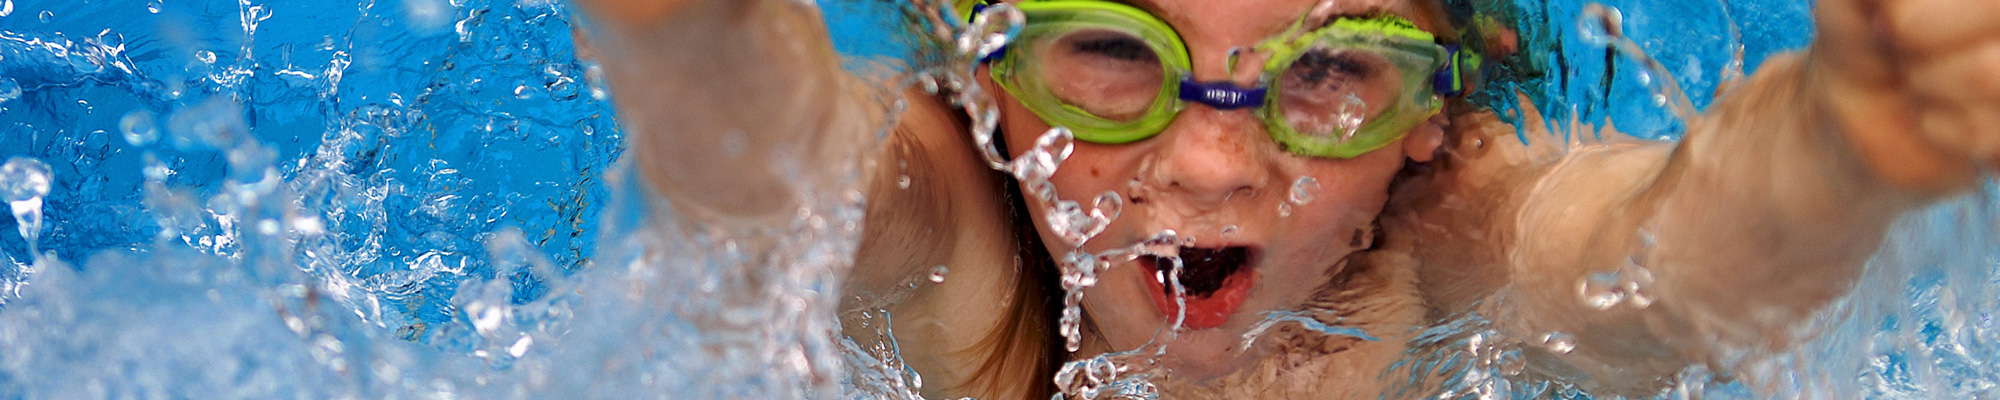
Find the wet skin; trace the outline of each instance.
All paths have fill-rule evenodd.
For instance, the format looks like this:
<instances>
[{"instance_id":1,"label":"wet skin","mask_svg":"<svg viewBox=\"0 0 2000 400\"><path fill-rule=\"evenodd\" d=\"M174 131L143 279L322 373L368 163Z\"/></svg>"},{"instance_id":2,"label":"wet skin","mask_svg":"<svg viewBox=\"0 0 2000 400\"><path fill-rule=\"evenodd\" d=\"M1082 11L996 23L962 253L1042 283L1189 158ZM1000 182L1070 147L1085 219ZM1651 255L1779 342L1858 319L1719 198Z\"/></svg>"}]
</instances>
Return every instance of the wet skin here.
<instances>
[{"instance_id":1,"label":"wet skin","mask_svg":"<svg viewBox=\"0 0 2000 400\"><path fill-rule=\"evenodd\" d=\"M1299 156L1282 150L1250 110L1222 111L1198 104L1183 111L1160 135L1131 144L1107 145L1078 142L1071 157L1051 179L1064 198L1086 201L1105 191L1116 191L1129 201L1122 216L1105 231L1082 247L1093 253L1130 245L1167 229L1195 239L1197 248L1244 246L1256 251L1248 266L1254 282L1241 306L1218 327L1190 330L1166 345L1170 350L1164 361L1182 377L1201 380L1217 377L1247 363L1236 351L1246 333L1266 312L1296 309L1332 277L1357 235L1374 236L1368 229L1386 201L1389 183L1406 159L1427 162L1442 139L1442 116L1413 129L1408 137L1383 149L1345 160ZM1244 86L1255 86L1256 72L1229 71L1224 67L1231 47L1248 47L1277 33L1308 12L1316 0L1259 0L1244 2L1138 1L1134 4L1162 18L1182 35L1190 52L1195 79L1205 81L1233 80ZM1152 293L1162 291L1152 270L1134 265L1120 265L1100 274L1101 283L1085 293L1084 307L1093 323L1080 357L1141 347L1170 325L1173 311L1156 306ZM1050 127L989 81L988 88L1001 98L1002 131L1009 143L1030 143ZM1409 4L1390 1L1341 1L1334 12L1340 15L1361 15L1383 11L1423 22ZM1294 182L1302 177L1316 178L1322 189L1311 202L1280 216ZM1052 255L1071 251L1042 224L1037 224ZM1040 222L1047 204L1031 204L1029 208ZM1236 227L1232 235L1221 234L1228 225Z\"/></svg>"},{"instance_id":2,"label":"wet skin","mask_svg":"<svg viewBox=\"0 0 2000 400\"><path fill-rule=\"evenodd\" d=\"M1083 201L1111 189L1130 199L1123 216L1085 249L1118 247L1166 228L1197 237L1197 245L1253 245L1255 282L1241 307L1219 326L1182 335L1164 360L1183 379L1164 386L1175 397L1254 396L1374 397L1381 367L1401 356L1402 338L1429 317L1470 310L1508 317L1497 327L1520 338L1551 330L1575 334L1581 343L1574 353L1539 360L1592 387L1639 392L1690 363L1705 362L1724 345L1782 350L1793 342L1791 327L1845 292L1895 215L1969 186L1978 166L2000 154L2000 74L2000 21L1976 17L2000 12L2000 1L1926 0L1888 1L1846 0L1819 3L1820 37L1808 53L1777 57L1716 101L1681 143L1612 142L1565 147L1544 136L1532 147L1511 139L1513 130L1481 110L1458 110L1417 127L1401 142L1351 160L1308 159L1280 151L1248 113L1190 106L1157 138L1116 146L1082 143L1053 179L1063 197ZM736 224L780 220L790 209L768 161L802 154L813 165L839 165L838 144L872 144L867 102L796 101L844 91L867 92L839 78L816 21L777 1L706 2L590 0L581 4L604 21L605 66L645 179L703 221ZM940 264L952 267L944 284L924 285L890 306L905 359L925 377L925 395L1015 398L1049 377L1032 375L1016 361L1036 355L1034 345L999 351L1016 275L1011 227L997 178L978 162L961 121L935 100L913 92L911 108L872 160L867 231L848 288L860 295L885 293ZM1307 0L1204 1L1135 1L1174 26L1188 45L1200 80L1246 79L1219 69L1229 47L1249 45L1277 31L1312 5ZM1085 298L1091 321L1082 357L1138 347L1166 323L1150 295L1144 270L1115 266ZM1301 307L1335 309L1384 340L1354 345L1320 343L1249 358L1230 351L1257 313ZM1586 308L1574 295L1580 278L1629 260L1648 266L1657 280L1649 307ZM1029 143L1047 127L988 82L988 92L999 94L1008 143ZM1277 210L1294 178L1314 176L1323 188L1315 201L1280 219ZM1339 1L1345 12L1389 11L1438 29L1406 2ZM1377 220L1385 231L1378 250L1353 257L1355 231ZM1405 161L1430 162L1431 171L1390 188ZM747 135L748 151L720 151L736 133ZM807 150L781 145L802 137L820 140ZM688 49L703 49L710 64L688 62ZM1537 116L1529 114L1529 132L1547 132ZM1060 243L1035 216L1045 243ZM1009 360L996 369L979 368L994 359Z\"/></svg>"}]
</instances>

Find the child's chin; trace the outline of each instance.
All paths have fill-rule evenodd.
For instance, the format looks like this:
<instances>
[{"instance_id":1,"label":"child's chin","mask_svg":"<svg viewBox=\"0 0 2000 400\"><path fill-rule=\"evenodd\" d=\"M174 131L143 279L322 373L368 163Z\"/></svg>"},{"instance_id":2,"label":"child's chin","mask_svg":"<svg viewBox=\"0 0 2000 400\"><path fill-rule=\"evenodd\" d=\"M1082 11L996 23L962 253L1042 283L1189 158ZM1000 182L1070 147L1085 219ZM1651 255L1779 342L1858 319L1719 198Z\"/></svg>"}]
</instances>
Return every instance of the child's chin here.
<instances>
[{"instance_id":1,"label":"child's chin","mask_svg":"<svg viewBox=\"0 0 2000 400\"><path fill-rule=\"evenodd\" d=\"M1211 329L1197 334L1183 336L1182 340L1168 346L1165 364L1172 370L1174 378L1192 383L1199 384L1231 374L1248 365L1253 358L1240 352L1240 334L1223 334L1222 329Z\"/></svg>"}]
</instances>

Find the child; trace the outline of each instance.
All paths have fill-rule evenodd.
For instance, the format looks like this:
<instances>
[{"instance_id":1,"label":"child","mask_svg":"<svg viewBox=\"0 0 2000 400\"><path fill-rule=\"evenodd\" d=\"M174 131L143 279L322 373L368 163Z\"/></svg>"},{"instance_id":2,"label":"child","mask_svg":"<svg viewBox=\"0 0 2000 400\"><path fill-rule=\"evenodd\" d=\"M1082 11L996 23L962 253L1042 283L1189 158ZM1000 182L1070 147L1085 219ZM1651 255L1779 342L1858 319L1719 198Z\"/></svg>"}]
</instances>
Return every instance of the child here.
<instances>
[{"instance_id":1,"label":"child","mask_svg":"<svg viewBox=\"0 0 2000 400\"><path fill-rule=\"evenodd\" d=\"M1524 145L1489 111L1457 99L1464 57L1441 4L1431 0L1128 0L1021 0L1022 35L977 71L979 89L997 98L999 148L1021 156L1054 125L1074 132L1074 152L1048 180L1062 199L1083 202L1108 191L1123 202L1117 219L1079 246L1045 217L1053 204L986 166L960 112L921 91L906 95L910 107L886 141L872 142L871 89L842 74L814 12L790 1L579 0L602 30L596 40L642 175L695 219L729 225L784 218L800 201L781 177L842 165L852 146L869 146L866 232L847 291L883 294L936 266L949 266L949 278L888 306L905 361L924 376L926 396L1047 399L1059 363L1144 346L1179 317L1185 330L1168 338L1160 363L1174 372L1159 384L1168 397L1375 398L1385 389L1381 372L1404 354L1414 330L1453 314L1480 311L1513 337L1573 337L1575 345L1532 358L1535 366L1610 393L1649 392L1691 362L1726 370L1746 349L1783 350L1795 339L1792 328L1848 289L1892 220L1905 211L1969 187L2000 148L2000 63L2000 19L2000 0L1828 0L1818 3L1819 37L1807 52L1773 58L1692 122L1682 143L1625 142L1558 148L1547 138ZM1145 255L1102 269L1084 297L1080 350L1066 351L1056 328L1058 256L1131 246L1167 230L1177 234L1182 273L1168 278L1172 258ZM1304 311L1325 324L1361 329L1375 340L1281 330L1273 345L1245 351L1241 342L1269 312ZM1529 109L1528 131L1547 131Z\"/></svg>"}]
</instances>

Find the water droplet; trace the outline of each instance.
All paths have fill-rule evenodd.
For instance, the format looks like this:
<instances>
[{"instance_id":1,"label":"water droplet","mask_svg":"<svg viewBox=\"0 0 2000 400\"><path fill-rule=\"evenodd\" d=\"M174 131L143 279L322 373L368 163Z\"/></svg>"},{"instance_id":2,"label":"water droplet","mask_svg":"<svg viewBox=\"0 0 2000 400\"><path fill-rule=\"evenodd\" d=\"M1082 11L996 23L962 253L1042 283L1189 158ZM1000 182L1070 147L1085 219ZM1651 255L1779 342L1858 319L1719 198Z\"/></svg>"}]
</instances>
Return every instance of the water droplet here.
<instances>
[{"instance_id":1,"label":"water droplet","mask_svg":"<svg viewBox=\"0 0 2000 400\"><path fill-rule=\"evenodd\" d=\"M940 265L933 268L928 276L928 280L933 283L944 283L948 270L948 266Z\"/></svg>"},{"instance_id":2,"label":"water droplet","mask_svg":"<svg viewBox=\"0 0 2000 400\"><path fill-rule=\"evenodd\" d=\"M1020 10L1010 5L1001 4L997 6L989 6L978 14L964 32L957 39L958 50L976 59L981 59L999 50L1018 35L1025 21L1025 16Z\"/></svg>"},{"instance_id":3,"label":"water droplet","mask_svg":"<svg viewBox=\"0 0 2000 400\"><path fill-rule=\"evenodd\" d=\"M1601 46L1610 44L1615 40L1622 37L1622 13L1617 9L1597 3L1590 3L1585 6L1579 17L1579 33L1586 42Z\"/></svg>"},{"instance_id":4,"label":"water droplet","mask_svg":"<svg viewBox=\"0 0 2000 400\"><path fill-rule=\"evenodd\" d=\"M1316 178L1309 176L1301 176L1292 184L1289 196L1287 200L1290 204L1301 206L1307 205L1314 201L1317 195L1321 190L1321 186L1319 182Z\"/></svg>"},{"instance_id":5,"label":"water droplet","mask_svg":"<svg viewBox=\"0 0 2000 400\"><path fill-rule=\"evenodd\" d=\"M4 194L4 199L10 202L21 201L45 196L50 192L52 177L52 173L48 165L37 159L17 156L9 159L4 165L0 165L0 194Z\"/></svg>"},{"instance_id":6,"label":"water droplet","mask_svg":"<svg viewBox=\"0 0 2000 400\"><path fill-rule=\"evenodd\" d=\"M50 191L53 178L50 167L38 159L17 156L9 159L4 165L0 165L0 197L4 197L17 223L18 231L27 243L30 253L39 261L43 257L38 248L38 239L42 223L42 211L43 199Z\"/></svg>"},{"instance_id":7,"label":"water droplet","mask_svg":"<svg viewBox=\"0 0 2000 400\"><path fill-rule=\"evenodd\" d=\"M1288 217L1292 215L1293 211L1293 205L1289 202L1278 204L1278 215L1282 218Z\"/></svg>"},{"instance_id":8,"label":"water droplet","mask_svg":"<svg viewBox=\"0 0 2000 400\"><path fill-rule=\"evenodd\" d=\"M1226 225L1222 227L1220 233L1222 237L1226 238L1234 236L1239 230L1239 227L1236 225Z\"/></svg>"},{"instance_id":9,"label":"water droplet","mask_svg":"<svg viewBox=\"0 0 2000 400\"><path fill-rule=\"evenodd\" d=\"M9 15L13 12L14 8L13 2L10 0L0 0L0 17L4 17Z\"/></svg>"},{"instance_id":10,"label":"water droplet","mask_svg":"<svg viewBox=\"0 0 2000 400\"><path fill-rule=\"evenodd\" d=\"M525 100L533 99L535 93L533 89L526 85L518 85L513 91L514 96L518 99Z\"/></svg>"},{"instance_id":11,"label":"water droplet","mask_svg":"<svg viewBox=\"0 0 2000 400\"><path fill-rule=\"evenodd\" d=\"M39 18L40 22L45 23L49 23L53 22L54 15L52 11L45 10L39 14Z\"/></svg>"},{"instance_id":12,"label":"water droplet","mask_svg":"<svg viewBox=\"0 0 2000 400\"><path fill-rule=\"evenodd\" d=\"M1101 223L1107 224L1121 215L1124 202L1123 198L1118 192L1112 191L1107 191L1100 194L1096 199L1093 205L1094 209L1093 216L1098 219L1102 219Z\"/></svg>"},{"instance_id":13,"label":"water droplet","mask_svg":"<svg viewBox=\"0 0 2000 400\"><path fill-rule=\"evenodd\" d=\"M1009 164L1009 169L1017 179L1025 183L1042 182L1048 180L1073 151L1073 138L1068 128L1058 127L1049 130L1039 137L1033 146Z\"/></svg>"},{"instance_id":14,"label":"water droplet","mask_svg":"<svg viewBox=\"0 0 2000 400\"><path fill-rule=\"evenodd\" d=\"M1525 370L1526 364L1526 360L1519 350L1511 348L1497 354L1494 363L1496 368L1503 374L1507 376L1518 376Z\"/></svg>"},{"instance_id":15,"label":"water droplet","mask_svg":"<svg viewBox=\"0 0 2000 400\"><path fill-rule=\"evenodd\" d=\"M149 13L156 14L160 12L163 6L163 0L149 0L147 5L147 9Z\"/></svg>"},{"instance_id":16,"label":"water droplet","mask_svg":"<svg viewBox=\"0 0 2000 400\"><path fill-rule=\"evenodd\" d=\"M1616 272L1599 272L1588 274L1578 284L1578 295L1585 306L1597 310L1608 310L1625 300L1625 292L1619 289L1619 282L1620 278Z\"/></svg>"},{"instance_id":17,"label":"water droplet","mask_svg":"<svg viewBox=\"0 0 2000 400\"><path fill-rule=\"evenodd\" d=\"M18 82L10 78L0 78L0 105L10 101L18 99L22 94L22 89Z\"/></svg>"},{"instance_id":18,"label":"water droplet","mask_svg":"<svg viewBox=\"0 0 2000 400\"><path fill-rule=\"evenodd\" d=\"M911 178L906 175L899 175L897 180L897 184L899 189L907 189L911 186L912 182Z\"/></svg>"},{"instance_id":19,"label":"water droplet","mask_svg":"<svg viewBox=\"0 0 2000 400\"><path fill-rule=\"evenodd\" d=\"M142 109L127 113L120 120L120 129L126 142L134 146L144 146L155 142L158 138L158 131L154 114L149 110Z\"/></svg>"},{"instance_id":20,"label":"water droplet","mask_svg":"<svg viewBox=\"0 0 2000 400\"><path fill-rule=\"evenodd\" d=\"M1561 332L1549 332L1543 334L1538 338L1540 347L1559 355L1570 353L1577 347L1577 339L1573 335Z\"/></svg>"},{"instance_id":21,"label":"water droplet","mask_svg":"<svg viewBox=\"0 0 2000 400\"><path fill-rule=\"evenodd\" d=\"M1366 102L1352 92L1343 93L1343 101L1335 116L1337 125L1340 130L1342 141L1351 140L1358 134L1368 113Z\"/></svg>"}]
</instances>

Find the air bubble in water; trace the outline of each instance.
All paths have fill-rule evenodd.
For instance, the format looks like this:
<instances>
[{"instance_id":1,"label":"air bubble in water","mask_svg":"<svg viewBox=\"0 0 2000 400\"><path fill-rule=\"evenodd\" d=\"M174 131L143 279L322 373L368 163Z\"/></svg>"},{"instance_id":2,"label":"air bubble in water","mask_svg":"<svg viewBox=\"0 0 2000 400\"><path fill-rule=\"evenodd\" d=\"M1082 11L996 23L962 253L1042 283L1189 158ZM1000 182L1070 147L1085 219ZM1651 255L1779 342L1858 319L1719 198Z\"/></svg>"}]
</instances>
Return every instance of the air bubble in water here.
<instances>
[{"instance_id":1,"label":"air bubble in water","mask_svg":"<svg viewBox=\"0 0 2000 400\"><path fill-rule=\"evenodd\" d=\"M1301 206L1307 205L1314 201L1322 189L1320 183L1316 178L1309 176L1301 176L1292 183L1287 201L1291 204Z\"/></svg>"},{"instance_id":2,"label":"air bubble in water","mask_svg":"<svg viewBox=\"0 0 2000 400\"><path fill-rule=\"evenodd\" d=\"M40 22L45 23L50 23L53 21L54 15L52 11L45 10L39 14L39 18Z\"/></svg>"},{"instance_id":3,"label":"air bubble in water","mask_svg":"<svg viewBox=\"0 0 2000 400\"><path fill-rule=\"evenodd\" d=\"M911 186L912 182L911 178L907 175L899 175L897 180L897 184L899 189L907 189Z\"/></svg>"},{"instance_id":4,"label":"air bubble in water","mask_svg":"<svg viewBox=\"0 0 2000 400\"><path fill-rule=\"evenodd\" d=\"M217 57L214 52L206 50L201 50L194 53L197 60L205 64L213 64L217 61Z\"/></svg>"},{"instance_id":5,"label":"air bubble in water","mask_svg":"<svg viewBox=\"0 0 2000 400\"><path fill-rule=\"evenodd\" d=\"M0 105L19 98L22 93L22 89L18 82L10 78L0 78Z\"/></svg>"},{"instance_id":6,"label":"air bubble in water","mask_svg":"<svg viewBox=\"0 0 2000 400\"><path fill-rule=\"evenodd\" d=\"M1548 332L1543 334L1538 338L1540 347L1559 355L1571 353L1577 347L1577 339L1573 335L1561 332Z\"/></svg>"},{"instance_id":7,"label":"air bubble in water","mask_svg":"<svg viewBox=\"0 0 2000 400\"><path fill-rule=\"evenodd\" d=\"M147 10L151 13L156 14L162 11L163 5L163 0L149 0L147 4Z\"/></svg>"},{"instance_id":8,"label":"air bubble in water","mask_svg":"<svg viewBox=\"0 0 2000 400\"><path fill-rule=\"evenodd\" d=\"M928 280L933 283L944 283L949 268L946 266L940 265L933 268L929 273Z\"/></svg>"},{"instance_id":9,"label":"air bubble in water","mask_svg":"<svg viewBox=\"0 0 2000 400\"><path fill-rule=\"evenodd\" d=\"M12 0L0 0L0 17L5 17L9 15L13 12L14 6Z\"/></svg>"},{"instance_id":10,"label":"air bubble in water","mask_svg":"<svg viewBox=\"0 0 2000 400\"><path fill-rule=\"evenodd\" d=\"M1293 205L1289 202L1278 204L1278 215L1282 218L1291 216L1293 212Z\"/></svg>"},{"instance_id":11,"label":"air bubble in water","mask_svg":"<svg viewBox=\"0 0 2000 400\"><path fill-rule=\"evenodd\" d=\"M155 142L158 138L158 131L154 114L150 111L142 109L128 113L120 119L120 129L126 142L134 146L144 146Z\"/></svg>"}]
</instances>

